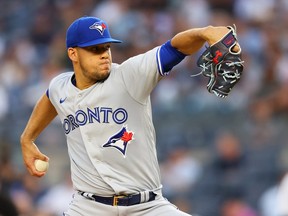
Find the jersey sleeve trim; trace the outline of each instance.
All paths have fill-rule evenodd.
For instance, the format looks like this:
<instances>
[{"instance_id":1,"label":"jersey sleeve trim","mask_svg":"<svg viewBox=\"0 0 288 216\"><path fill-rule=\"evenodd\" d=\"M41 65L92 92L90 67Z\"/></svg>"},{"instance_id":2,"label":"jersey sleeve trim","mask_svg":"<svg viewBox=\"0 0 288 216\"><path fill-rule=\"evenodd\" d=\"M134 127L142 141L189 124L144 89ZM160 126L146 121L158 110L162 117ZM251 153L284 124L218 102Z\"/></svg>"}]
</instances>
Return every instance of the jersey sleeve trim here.
<instances>
[{"instance_id":1,"label":"jersey sleeve trim","mask_svg":"<svg viewBox=\"0 0 288 216\"><path fill-rule=\"evenodd\" d=\"M161 76L163 76L168 75L172 68L181 62L187 55L186 55L179 51L171 45L171 40L169 40L159 48L158 49L156 53L157 64L158 70Z\"/></svg>"},{"instance_id":2,"label":"jersey sleeve trim","mask_svg":"<svg viewBox=\"0 0 288 216\"><path fill-rule=\"evenodd\" d=\"M46 91L46 95L49 99L49 89L47 89Z\"/></svg>"}]
</instances>

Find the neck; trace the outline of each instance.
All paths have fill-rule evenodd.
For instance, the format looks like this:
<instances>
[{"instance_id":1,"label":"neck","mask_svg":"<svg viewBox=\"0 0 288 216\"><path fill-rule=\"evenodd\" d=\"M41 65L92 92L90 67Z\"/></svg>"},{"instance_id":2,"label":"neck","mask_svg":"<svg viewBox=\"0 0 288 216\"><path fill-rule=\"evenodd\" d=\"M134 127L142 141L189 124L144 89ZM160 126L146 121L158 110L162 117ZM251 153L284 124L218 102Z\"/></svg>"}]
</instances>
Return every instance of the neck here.
<instances>
[{"instance_id":1,"label":"neck","mask_svg":"<svg viewBox=\"0 0 288 216\"><path fill-rule=\"evenodd\" d=\"M81 90L86 89L95 84L96 83L103 83L109 76L106 78L102 80L96 81L92 83L91 81L91 83L85 82L80 82L79 79L76 78L76 74L74 73L71 80L72 84L76 87Z\"/></svg>"},{"instance_id":2,"label":"neck","mask_svg":"<svg viewBox=\"0 0 288 216\"><path fill-rule=\"evenodd\" d=\"M85 82L81 82L79 78L78 80L77 77L75 73L74 73L71 80L72 84L76 87L81 90L86 89L95 84L97 82L91 83Z\"/></svg>"}]
</instances>

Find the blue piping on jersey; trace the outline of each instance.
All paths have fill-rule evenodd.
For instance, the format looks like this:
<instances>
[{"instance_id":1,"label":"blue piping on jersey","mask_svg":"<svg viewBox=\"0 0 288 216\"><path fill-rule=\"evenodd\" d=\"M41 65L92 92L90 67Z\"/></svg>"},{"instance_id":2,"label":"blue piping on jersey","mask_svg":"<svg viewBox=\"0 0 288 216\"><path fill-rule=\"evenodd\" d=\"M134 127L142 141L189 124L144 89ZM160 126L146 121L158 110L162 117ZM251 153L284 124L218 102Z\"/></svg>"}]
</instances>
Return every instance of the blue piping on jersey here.
<instances>
[{"instance_id":1,"label":"blue piping on jersey","mask_svg":"<svg viewBox=\"0 0 288 216\"><path fill-rule=\"evenodd\" d=\"M160 67L161 63L160 57L159 54L160 52L158 51L162 48L161 47L157 49L156 55L156 59L158 71L161 75L162 76L164 76L162 69L162 67ZM166 75L168 75L167 73Z\"/></svg>"},{"instance_id":2,"label":"blue piping on jersey","mask_svg":"<svg viewBox=\"0 0 288 216\"><path fill-rule=\"evenodd\" d=\"M46 92L47 97L49 98L49 89L47 89Z\"/></svg>"},{"instance_id":3,"label":"blue piping on jersey","mask_svg":"<svg viewBox=\"0 0 288 216\"><path fill-rule=\"evenodd\" d=\"M158 49L156 53L156 58L158 70L161 75L161 76L168 75L172 68L181 62L187 55L186 55L179 51L171 45L171 40L169 40Z\"/></svg>"}]
</instances>

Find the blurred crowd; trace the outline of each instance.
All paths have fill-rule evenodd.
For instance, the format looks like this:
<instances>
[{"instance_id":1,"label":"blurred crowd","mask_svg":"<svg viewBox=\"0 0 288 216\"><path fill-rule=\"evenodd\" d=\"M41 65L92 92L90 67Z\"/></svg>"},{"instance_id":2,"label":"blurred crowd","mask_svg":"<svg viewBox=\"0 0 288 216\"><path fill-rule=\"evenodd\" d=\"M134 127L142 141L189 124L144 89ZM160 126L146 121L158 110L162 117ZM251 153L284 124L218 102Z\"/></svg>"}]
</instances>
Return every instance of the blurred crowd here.
<instances>
[{"instance_id":1,"label":"blurred crowd","mask_svg":"<svg viewBox=\"0 0 288 216\"><path fill-rule=\"evenodd\" d=\"M66 149L65 137L58 118L44 131L36 142L42 152L50 157L50 167L46 176L40 179L30 176L23 165L19 141L19 137L37 100L45 91L51 78L60 73L71 70L71 65L66 55L65 42L66 29L74 19L84 15L98 16L108 22L112 36L124 42L111 47L114 62L119 63L132 56L146 51L165 42L179 32L194 27L202 27L208 25L229 25L236 24L245 64L245 68L241 80L226 100L220 99L206 91L207 78L200 76L190 76L200 72L195 63L200 52L188 57L179 65L174 68L169 76L162 80L152 94L154 121L157 134L158 150L163 182L163 193L172 202L185 211L203 216L277 216L275 204L278 186L288 169L288 73L288 0L282 0L110 0L0 0L0 201L0 211L7 211L0 215L43 216L59 216L67 208L73 193L69 172L69 161Z\"/></svg>"}]
</instances>

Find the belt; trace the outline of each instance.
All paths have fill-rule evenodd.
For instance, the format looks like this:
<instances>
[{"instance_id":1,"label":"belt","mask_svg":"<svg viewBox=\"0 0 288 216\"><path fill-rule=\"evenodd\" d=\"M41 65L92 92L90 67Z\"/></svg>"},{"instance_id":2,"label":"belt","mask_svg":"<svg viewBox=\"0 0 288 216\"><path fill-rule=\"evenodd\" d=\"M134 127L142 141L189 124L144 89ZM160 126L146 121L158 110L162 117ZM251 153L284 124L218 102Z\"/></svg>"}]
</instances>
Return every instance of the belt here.
<instances>
[{"instance_id":1,"label":"belt","mask_svg":"<svg viewBox=\"0 0 288 216\"><path fill-rule=\"evenodd\" d=\"M157 195L153 192L152 191L144 192L138 194L132 195L115 195L111 197L104 197L100 196L90 193L79 191L79 194L88 199L104 204L114 206L129 206L139 204L141 203L153 201Z\"/></svg>"}]
</instances>

